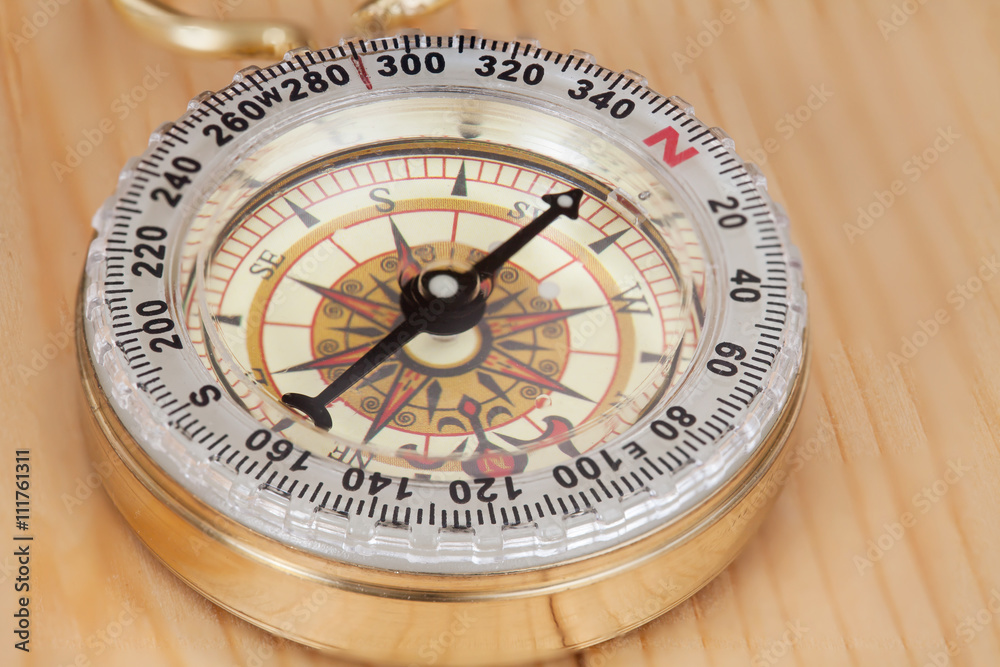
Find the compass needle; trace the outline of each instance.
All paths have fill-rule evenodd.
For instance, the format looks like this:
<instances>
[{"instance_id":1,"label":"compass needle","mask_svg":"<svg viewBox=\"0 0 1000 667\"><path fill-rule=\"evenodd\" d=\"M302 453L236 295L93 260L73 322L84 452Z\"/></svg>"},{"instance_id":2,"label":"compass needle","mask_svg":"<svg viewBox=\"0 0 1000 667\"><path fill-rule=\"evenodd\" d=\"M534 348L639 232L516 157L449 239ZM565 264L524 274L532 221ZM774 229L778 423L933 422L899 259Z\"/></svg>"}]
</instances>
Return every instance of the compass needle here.
<instances>
[{"instance_id":1,"label":"compass needle","mask_svg":"<svg viewBox=\"0 0 1000 667\"><path fill-rule=\"evenodd\" d=\"M225 90L193 100L183 118L158 130L145 154L122 173L117 199L100 211L80 290L78 354L100 454L116 472L105 483L117 506L151 549L185 581L238 616L278 634L369 664L409 664L422 660L423 638L449 637L447 651L434 652L441 667L529 664L615 636L685 600L730 562L758 524L803 396L806 373L806 305L801 266L781 210L723 133L701 123L682 99L652 92L639 75L609 72L584 53L558 54L529 43L408 32L396 37L351 41L320 51L294 50L277 66L244 69ZM671 588L649 601L649 585L670 573ZM503 619L453 630L456 618ZM318 613L287 617L306 600ZM387 12L403 0L379 1ZM386 628L406 634L386 641Z\"/></svg>"},{"instance_id":2,"label":"compass needle","mask_svg":"<svg viewBox=\"0 0 1000 667\"><path fill-rule=\"evenodd\" d=\"M292 392L282 395L282 402L308 416L318 428L329 430L333 424L325 408L418 335L425 332L445 336L453 336L474 328L485 314L488 295L487 283L499 268L561 215L576 217L582 191L575 190L564 194L542 197L550 208L469 269L437 268L433 270L421 270L395 223L389 218L396 248L398 274L402 289L399 304L401 323L363 355L357 355L357 349L296 366L287 370L304 370L343 365L345 359L352 359L352 365L316 397ZM387 396L382 408L363 439L366 444L423 385L401 370L401 376L407 380L405 388L397 381L393 386L401 389L400 393ZM546 380L510 358L509 363L494 364L505 374L545 386L575 397L581 396L556 382ZM355 298L339 296L337 292L297 280L296 282L340 303L371 308L371 304ZM518 330L562 317L550 315L537 317L527 325L522 324Z\"/></svg>"}]
</instances>

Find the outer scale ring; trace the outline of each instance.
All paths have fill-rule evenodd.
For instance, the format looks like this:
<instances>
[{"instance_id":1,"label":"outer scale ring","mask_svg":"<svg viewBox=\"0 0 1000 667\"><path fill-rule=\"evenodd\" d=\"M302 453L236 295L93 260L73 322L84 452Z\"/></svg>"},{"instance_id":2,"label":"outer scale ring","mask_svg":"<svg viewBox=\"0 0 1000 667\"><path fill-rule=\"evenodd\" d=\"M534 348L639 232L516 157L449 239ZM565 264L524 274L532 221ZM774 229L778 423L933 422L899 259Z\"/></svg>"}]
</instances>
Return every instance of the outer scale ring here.
<instances>
[{"instance_id":1,"label":"outer scale ring","mask_svg":"<svg viewBox=\"0 0 1000 667\"><path fill-rule=\"evenodd\" d=\"M208 507L160 469L128 433L100 385L83 335L76 337L89 421L88 439L95 457L112 465L104 485L119 511L144 543L173 572L206 597L236 615L275 634L346 657L387 664L496 665L517 664L591 646L638 627L678 605L714 578L734 559L758 527L782 483L786 443L804 398L806 371L791 385L789 401L770 435L744 469L709 500L680 520L632 543L563 565L497 575L427 576L365 568L324 559L264 537Z\"/></svg>"},{"instance_id":2,"label":"outer scale ring","mask_svg":"<svg viewBox=\"0 0 1000 667\"><path fill-rule=\"evenodd\" d=\"M78 350L97 454L113 465L107 487L118 508L152 551L194 588L227 609L277 634L352 657L394 664L510 664L591 645L646 622L690 596L729 563L756 528L781 481L780 460L804 393L807 359L801 274L781 210L769 199L759 171L739 160L724 132L700 125L682 99L658 97L634 76L605 71L584 55L561 56L524 43L504 44L465 37L431 39L411 36L342 46L321 52L291 54L282 65L237 76L236 83L217 94L199 96L179 123L158 129L146 154L123 172L117 195L94 221L99 231L80 290ZM240 514L241 505L193 489L217 472L207 455L200 458L192 433L174 434L160 403L147 410L151 392L135 380L134 353L150 344L139 332L132 341L113 338L108 326L136 327L104 310L110 272L128 269L113 253L129 250L109 245L116 233L127 239L140 224L176 225L181 213L151 207L150 190L158 185L154 161L167 161L188 145L181 122L198 132L256 86L298 76L310 66L360 58L357 54L418 49L461 50L465 40L476 52L529 57L579 73L652 106L632 124L632 140L650 135L643 158L666 161L672 169L687 143L696 141L705 156L679 168L685 204L702 210L701 224L713 224L706 198L729 203L760 227L746 226L754 233L727 239L749 266L723 255L714 269L716 283L727 285L732 270L776 265L785 278L770 281L769 298L784 303L784 315L744 311L710 322L710 349L726 334L741 343L769 336L772 362L734 378L755 390L727 388L731 401L718 394L718 377L705 391L705 346L701 351L699 375L684 388L685 406L701 409L698 433L684 431L705 447L679 465L679 480L690 482L695 470L698 493L684 495L665 520L620 532L561 558L547 556L525 567L525 559L471 565L460 556L429 574L393 553L372 568L354 552L347 559L301 538L301 504L269 524ZM171 299L168 287L139 280L135 301L152 298ZM732 424L715 414L717 437L702 428L718 395ZM670 485L649 491L651 505L671 506ZM647 422L638 425L630 437L648 439ZM171 386L182 397L199 385ZM266 491L250 482L238 490ZM697 188L684 180L689 175L700 179ZM557 88L565 82L552 70ZM593 112L585 119L600 126ZM190 468L198 479L185 479Z\"/></svg>"}]
</instances>

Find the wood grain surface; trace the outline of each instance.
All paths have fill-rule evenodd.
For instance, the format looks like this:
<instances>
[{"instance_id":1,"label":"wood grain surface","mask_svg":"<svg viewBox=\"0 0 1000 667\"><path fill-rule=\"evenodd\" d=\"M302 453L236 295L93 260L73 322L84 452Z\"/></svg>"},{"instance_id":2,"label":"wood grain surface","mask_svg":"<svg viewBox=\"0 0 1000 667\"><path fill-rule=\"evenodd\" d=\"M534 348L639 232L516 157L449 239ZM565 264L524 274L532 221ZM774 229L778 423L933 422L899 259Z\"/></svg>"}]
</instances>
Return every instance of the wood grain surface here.
<instances>
[{"instance_id":1,"label":"wood grain surface","mask_svg":"<svg viewBox=\"0 0 1000 667\"><path fill-rule=\"evenodd\" d=\"M694 598L633 634L546 666L792 666L1000 665L1000 460L1000 313L1000 201L997 184L1000 173L1000 5L990 0L466 0L415 25L435 34L475 27L496 38L537 37L550 49L587 49L607 68L640 70L660 92L684 96L706 122L726 128L743 154L762 163L775 198L787 206L805 263L811 302L813 368L806 408L794 435L793 473L759 534L735 563ZM5 0L0 6L0 437L0 665L327 666L342 664L313 651L275 639L207 603L173 577L133 536L102 491L81 439L80 389L71 341L73 303L94 212L112 191L124 160L142 151L154 127L181 114L190 96L223 86L243 63L203 61L174 54L141 40L100 0ZM31 652L14 649L15 602L14 449L31 450ZM183 5L209 16L226 6L238 17L282 16L312 27L320 43L337 42L352 4L341 0L313 1L207 0Z\"/></svg>"}]
</instances>

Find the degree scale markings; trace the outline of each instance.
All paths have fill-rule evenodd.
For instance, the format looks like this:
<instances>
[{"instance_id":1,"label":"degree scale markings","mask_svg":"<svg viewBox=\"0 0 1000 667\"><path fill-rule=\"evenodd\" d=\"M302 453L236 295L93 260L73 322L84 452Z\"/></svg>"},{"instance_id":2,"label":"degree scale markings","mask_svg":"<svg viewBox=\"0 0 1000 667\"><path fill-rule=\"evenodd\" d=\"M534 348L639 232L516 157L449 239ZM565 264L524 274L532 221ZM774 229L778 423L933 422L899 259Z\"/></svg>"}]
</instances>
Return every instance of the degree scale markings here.
<instances>
[{"instance_id":1,"label":"degree scale markings","mask_svg":"<svg viewBox=\"0 0 1000 667\"><path fill-rule=\"evenodd\" d=\"M757 323L760 333L756 356L763 358L775 356L778 350L776 343L780 341L780 335L786 320L784 315L788 310L788 301L787 290L784 286L787 282L785 267L787 263L780 260L786 256L781 252L776 252L783 247L779 245L774 248L768 247L767 261L779 262L774 266L766 268L770 274L761 288L771 294L768 304L769 308L781 312L768 312L772 319L777 319L781 322L765 320ZM129 366L135 368L137 364L144 363L148 364L147 355L135 343L140 340L141 331L129 320L115 320L116 336L120 341L119 352ZM746 187L747 172L738 163L734 168L727 158L727 152L718 148L722 145L713 137L708 137L699 145L710 146L705 152L713 156L721 163L720 175L728 177L739 186ZM203 108L209 109L217 116L221 115L223 109L232 109L234 100L239 100L239 94L233 95L225 91L224 94L213 96L211 100L203 102L203 107L192 114L183 123L187 127L205 124L208 117ZM300 60L295 63L284 63L276 69L280 72L275 74L275 68L270 68L250 75L244 79L260 89L260 84L271 80L276 80L284 76L293 76L306 65ZM669 466L661 460L660 464L667 469L661 473L650 462L625 474L601 479L605 483L616 482L619 489L633 487L639 483L638 478L631 476L636 471L647 478L651 474L646 470L652 470L655 474L663 474L672 469L676 469L680 463ZM751 213L751 208L756 208L757 204L741 204L740 209L754 216L754 221L760 229L758 233L761 244L775 245L777 238L763 233L767 228L775 226L768 210ZM176 401L169 390L163 393L166 387L161 385L160 375L154 374L144 378L148 384L144 385L158 403L168 403L172 406L176 404L170 401ZM519 45L488 43L485 39L465 44L466 37L458 38L460 52L466 48L488 51L515 52ZM556 505L565 506L568 511L562 513L572 513L578 500L589 504L585 492L581 491L574 495L550 495ZM334 49L309 55L310 60L316 65L343 58L347 55L344 48L340 46L338 54ZM362 42L362 53L377 53L381 51L399 49L398 39L388 43L383 40L381 46L378 41ZM506 509L512 514L516 511L525 515L545 516L546 512L539 506L532 508L525 502L519 506L515 504L508 505ZM169 157L185 147L168 143L169 151L158 147L152 158L160 163L167 163ZM654 96L649 101L650 106L657 105L657 112L665 110L668 117L679 109L668 101ZM524 57L534 56L536 60L540 58L547 62L552 58L552 52L541 50L525 44ZM138 194L129 191L130 200L126 201L129 205L119 209L134 215L139 219L144 215L142 205L132 205L131 197L136 197L138 202ZM431 46L430 41L418 36L411 44L411 37L404 40L406 50L417 50ZM105 285L115 285L114 280L120 276L112 274L122 270L122 265L108 262ZM395 523L397 514L403 514L401 525L408 525L410 508L397 505L393 507L391 513ZM590 72L594 66L588 63L584 73L595 79L610 79L612 73L598 68L596 72ZM691 127L683 127L689 136L697 131L703 134L707 131L705 127L693 122L684 122ZM567 68L574 64L579 71L586 60L566 56L563 62ZM682 461L690 459L678 446L661 452L661 454L675 454ZM122 304L115 302L113 306L110 302L105 305L111 318L121 315L121 311L112 308L122 308ZM446 520L447 514L452 514L449 524L454 526L456 514L451 510L442 510L439 519ZM606 497L598 492L598 486L587 489L594 501ZM233 318L238 316L224 316L217 319L227 324L240 326ZM755 368L747 368L744 372L758 374L766 371L763 365ZM139 194L145 191L145 182L136 180L134 187ZM731 410L720 409L720 413L733 419L735 406L730 406ZM175 139L180 139L175 133L184 132L178 125L167 134ZM125 229L131 230L135 220L127 217ZM759 378L754 377L755 382L749 383L752 387L760 387ZM433 515L433 511L424 505L425 515ZM280 490L285 483L283 478L275 487ZM388 506L382 505L381 510L384 517ZM494 511L494 503L489 505L491 515ZM600 253L603 248L593 248L595 253ZM614 82L614 86L619 86L621 77ZM699 423L708 423L708 419L699 419ZM632 90L633 94L640 89L636 85ZM468 523L472 520L464 522L466 510L463 510L463 522ZM312 226L308 221L302 220L306 226ZM179 423L185 418L183 416L174 423ZM623 457L628 465L630 457ZM247 474L245 467L239 474ZM458 184L456 180L455 187L457 197ZM324 499L322 506L325 506L328 499ZM442 48L440 39L437 48ZM117 324L128 324L119 328ZM449 47L454 40L449 39ZM759 358L755 363L763 363ZM244 457L238 465L243 465ZM111 296L111 290L105 290ZM350 49L354 50L353 42ZM405 510L399 513L401 507ZM559 62L560 55L555 61ZM576 76L582 75L577 71ZM242 439L234 438L237 442ZM753 197L754 201L760 197ZM700 437L705 438L703 432ZM482 519L478 523L482 526Z\"/></svg>"}]
</instances>

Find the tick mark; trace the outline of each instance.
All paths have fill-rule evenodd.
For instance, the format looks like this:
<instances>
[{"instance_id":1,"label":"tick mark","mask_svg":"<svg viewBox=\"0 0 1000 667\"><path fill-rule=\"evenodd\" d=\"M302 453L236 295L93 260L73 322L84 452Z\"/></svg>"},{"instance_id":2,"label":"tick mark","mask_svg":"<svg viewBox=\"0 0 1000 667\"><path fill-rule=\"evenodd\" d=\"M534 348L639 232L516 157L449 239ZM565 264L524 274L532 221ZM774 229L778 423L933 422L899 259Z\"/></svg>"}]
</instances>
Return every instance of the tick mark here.
<instances>
[{"instance_id":1,"label":"tick mark","mask_svg":"<svg viewBox=\"0 0 1000 667\"><path fill-rule=\"evenodd\" d=\"M319 219L314 216L292 201L287 198L283 199L287 203L294 213L307 228L311 228L320 223Z\"/></svg>"},{"instance_id":2,"label":"tick mark","mask_svg":"<svg viewBox=\"0 0 1000 667\"><path fill-rule=\"evenodd\" d=\"M619 232L589 244L589 246L596 254L600 254L615 243L619 239L630 230L626 229Z\"/></svg>"},{"instance_id":3,"label":"tick mark","mask_svg":"<svg viewBox=\"0 0 1000 667\"><path fill-rule=\"evenodd\" d=\"M214 318L219 323L238 327L242 325L242 315L215 315Z\"/></svg>"},{"instance_id":4,"label":"tick mark","mask_svg":"<svg viewBox=\"0 0 1000 667\"><path fill-rule=\"evenodd\" d=\"M468 197L466 170L466 163L463 161L459 172L453 187L452 196L461 197Z\"/></svg>"}]
</instances>

